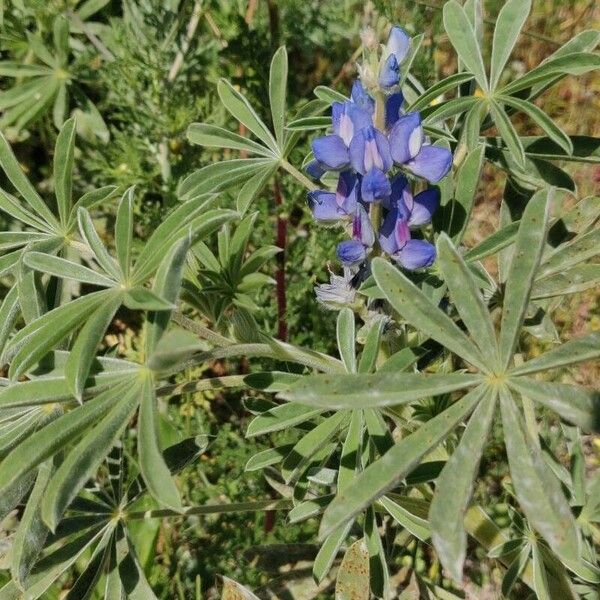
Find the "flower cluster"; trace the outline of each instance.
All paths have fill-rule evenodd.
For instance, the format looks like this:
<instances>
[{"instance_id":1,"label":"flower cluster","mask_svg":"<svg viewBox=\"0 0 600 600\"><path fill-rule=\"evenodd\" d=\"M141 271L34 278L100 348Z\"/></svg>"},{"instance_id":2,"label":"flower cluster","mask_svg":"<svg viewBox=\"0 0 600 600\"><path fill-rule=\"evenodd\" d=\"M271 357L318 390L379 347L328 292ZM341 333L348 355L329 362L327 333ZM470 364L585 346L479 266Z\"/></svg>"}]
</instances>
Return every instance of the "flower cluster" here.
<instances>
[{"instance_id":1,"label":"flower cluster","mask_svg":"<svg viewBox=\"0 0 600 600\"><path fill-rule=\"evenodd\" d=\"M309 205L316 220L329 223L344 220L351 222L351 239L340 242L336 253L345 267L357 267L365 262L370 251L376 243L403 268L416 269L430 266L435 258L435 246L424 240L411 238L411 230L428 224L439 203L439 191L434 187L413 195L405 172L434 183L443 178L451 169L452 157L450 150L427 143L419 112L402 112L403 96L398 87L400 80L400 67L410 48L410 38L400 27L393 27L382 57L377 57L378 77L369 76L367 67L361 68L361 80L354 81L350 101L334 102L332 108L332 134L315 139L312 144L314 159L305 170L317 180L330 170L339 173L336 191L317 190L309 193ZM378 214L373 220L370 215Z\"/></svg>"}]
</instances>

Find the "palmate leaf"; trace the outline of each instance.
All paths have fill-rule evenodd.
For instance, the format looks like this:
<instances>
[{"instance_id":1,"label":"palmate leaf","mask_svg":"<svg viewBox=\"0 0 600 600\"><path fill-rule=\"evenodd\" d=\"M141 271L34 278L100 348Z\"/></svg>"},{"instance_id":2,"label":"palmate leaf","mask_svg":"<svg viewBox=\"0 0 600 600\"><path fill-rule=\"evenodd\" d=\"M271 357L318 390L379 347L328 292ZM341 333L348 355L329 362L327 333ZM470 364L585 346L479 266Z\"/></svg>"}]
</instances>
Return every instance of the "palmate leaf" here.
<instances>
[{"instance_id":1,"label":"palmate leaf","mask_svg":"<svg viewBox=\"0 0 600 600\"><path fill-rule=\"evenodd\" d=\"M324 513L320 528L320 535L322 539L364 510L375 500L400 483L414 468L425 454L429 452L447 436L454 427L472 412L485 393L485 388L480 386L453 404L447 409L422 425L414 432L397 443L378 460L366 467L355 479L351 489L340 491Z\"/></svg>"}]
</instances>

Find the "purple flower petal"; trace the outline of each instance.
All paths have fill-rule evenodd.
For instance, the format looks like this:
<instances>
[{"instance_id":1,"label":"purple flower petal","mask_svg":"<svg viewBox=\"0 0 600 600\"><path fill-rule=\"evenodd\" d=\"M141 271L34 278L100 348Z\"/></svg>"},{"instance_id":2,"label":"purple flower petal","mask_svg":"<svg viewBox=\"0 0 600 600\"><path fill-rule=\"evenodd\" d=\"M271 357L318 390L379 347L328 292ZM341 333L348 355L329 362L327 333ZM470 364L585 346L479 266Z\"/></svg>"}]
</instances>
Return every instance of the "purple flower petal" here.
<instances>
[{"instance_id":1,"label":"purple flower petal","mask_svg":"<svg viewBox=\"0 0 600 600\"><path fill-rule=\"evenodd\" d=\"M412 198L412 193L407 179L404 174L398 173L391 179L391 194L389 199L385 199L382 203L383 206L388 209L393 208L400 208L403 215L408 220L409 213L405 206L403 201L407 196Z\"/></svg>"},{"instance_id":2,"label":"purple flower petal","mask_svg":"<svg viewBox=\"0 0 600 600\"><path fill-rule=\"evenodd\" d=\"M379 231L379 243L383 251L391 255L395 254L399 248L396 239L395 230L398 217L398 213L396 209L393 209L388 212L381 225Z\"/></svg>"},{"instance_id":3,"label":"purple flower petal","mask_svg":"<svg viewBox=\"0 0 600 600\"><path fill-rule=\"evenodd\" d=\"M339 206L336 199L336 194L334 193L321 190L317 190L308 193L308 203L315 219L319 221L335 221L347 215Z\"/></svg>"},{"instance_id":4,"label":"purple flower petal","mask_svg":"<svg viewBox=\"0 0 600 600\"><path fill-rule=\"evenodd\" d=\"M421 149L423 141L423 130L422 130L420 113L416 112L412 112L398 118L390 132L389 137L389 142L391 155L395 163L401 165L416 157Z\"/></svg>"},{"instance_id":5,"label":"purple flower petal","mask_svg":"<svg viewBox=\"0 0 600 600\"><path fill-rule=\"evenodd\" d=\"M392 165L392 161L388 142L385 136L372 125L358 131L351 142L349 150L351 163L355 170L364 175L374 167L386 173Z\"/></svg>"},{"instance_id":6,"label":"purple flower petal","mask_svg":"<svg viewBox=\"0 0 600 600\"><path fill-rule=\"evenodd\" d=\"M354 103L362 109L366 111L370 114L373 114L375 109L375 102L373 98L368 94L362 84L359 80L355 80L352 86L351 94L351 98Z\"/></svg>"},{"instance_id":7,"label":"purple flower petal","mask_svg":"<svg viewBox=\"0 0 600 600\"><path fill-rule=\"evenodd\" d=\"M395 124L398 119L400 115L401 109L404 100L403 93L397 92L392 94L386 99L385 112L386 128L389 129Z\"/></svg>"},{"instance_id":8,"label":"purple flower petal","mask_svg":"<svg viewBox=\"0 0 600 600\"><path fill-rule=\"evenodd\" d=\"M399 217L396 222L395 229L394 231L397 244L399 249L403 249L410 240L410 232L407 221Z\"/></svg>"},{"instance_id":9,"label":"purple flower petal","mask_svg":"<svg viewBox=\"0 0 600 600\"><path fill-rule=\"evenodd\" d=\"M380 199L389 197L391 193L391 185L386 175L380 170L376 168L372 168L362 179L361 190L362 199L366 202L373 202Z\"/></svg>"},{"instance_id":10,"label":"purple flower petal","mask_svg":"<svg viewBox=\"0 0 600 600\"><path fill-rule=\"evenodd\" d=\"M358 264L366 258L366 251L364 246L357 240L346 240L338 244L336 253L342 263L347 266Z\"/></svg>"},{"instance_id":11,"label":"purple flower petal","mask_svg":"<svg viewBox=\"0 0 600 600\"><path fill-rule=\"evenodd\" d=\"M349 159L348 150L341 137L337 135L329 135L317 138L312 143L312 147L314 155L317 161L329 169L334 170L339 170L349 165Z\"/></svg>"},{"instance_id":12,"label":"purple flower petal","mask_svg":"<svg viewBox=\"0 0 600 600\"><path fill-rule=\"evenodd\" d=\"M327 169L316 160L312 160L306 165L304 169L307 174L311 177L318 180L327 172Z\"/></svg>"},{"instance_id":13,"label":"purple flower petal","mask_svg":"<svg viewBox=\"0 0 600 600\"><path fill-rule=\"evenodd\" d=\"M400 75L400 69L398 61L395 55L392 53L387 58L381 68L379 74L379 84L381 88L386 89L393 87L399 83Z\"/></svg>"},{"instance_id":14,"label":"purple flower petal","mask_svg":"<svg viewBox=\"0 0 600 600\"><path fill-rule=\"evenodd\" d=\"M452 154L448 149L431 145L427 145L422 147L418 155L406 165L414 174L434 183L440 180L450 171L452 164Z\"/></svg>"},{"instance_id":15,"label":"purple flower petal","mask_svg":"<svg viewBox=\"0 0 600 600\"><path fill-rule=\"evenodd\" d=\"M436 188L430 188L415 195L408 224L411 227L418 227L430 223L434 212L438 208L440 200L440 191Z\"/></svg>"},{"instance_id":16,"label":"purple flower petal","mask_svg":"<svg viewBox=\"0 0 600 600\"><path fill-rule=\"evenodd\" d=\"M360 241L362 245L369 247L373 246L375 239L375 237L371 221L367 212L363 206L359 204L357 207L353 220L353 229L352 234L354 239Z\"/></svg>"},{"instance_id":17,"label":"purple flower petal","mask_svg":"<svg viewBox=\"0 0 600 600\"><path fill-rule=\"evenodd\" d=\"M334 102L332 106L332 120L334 133L342 138L346 146L348 147L355 133L365 127L372 125L372 119L370 113L360 107L352 102Z\"/></svg>"},{"instance_id":18,"label":"purple flower petal","mask_svg":"<svg viewBox=\"0 0 600 600\"><path fill-rule=\"evenodd\" d=\"M391 28L386 47L387 53L394 54L399 64L401 63L407 55L410 48L410 38L406 32L399 26L395 26Z\"/></svg>"},{"instance_id":19,"label":"purple flower petal","mask_svg":"<svg viewBox=\"0 0 600 600\"><path fill-rule=\"evenodd\" d=\"M409 270L412 270L431 266L435 260L436 254L435 246L423 240L410 239L400 251L396 253L393 257L401 266Z\"/></svg>"},{"instance_id":20,"label":"purple flower petal","mask_svg":"<svg viewBox=\"0 0 600 600\"><path fill-rule=\"evenodd\" d=\"M359 196L360 187L357 175L351 171L345 171L339 174L338 184L336 192L336 197L337 205L347 214L351 214L355 212Z\"/></svg>"}]
</instances>

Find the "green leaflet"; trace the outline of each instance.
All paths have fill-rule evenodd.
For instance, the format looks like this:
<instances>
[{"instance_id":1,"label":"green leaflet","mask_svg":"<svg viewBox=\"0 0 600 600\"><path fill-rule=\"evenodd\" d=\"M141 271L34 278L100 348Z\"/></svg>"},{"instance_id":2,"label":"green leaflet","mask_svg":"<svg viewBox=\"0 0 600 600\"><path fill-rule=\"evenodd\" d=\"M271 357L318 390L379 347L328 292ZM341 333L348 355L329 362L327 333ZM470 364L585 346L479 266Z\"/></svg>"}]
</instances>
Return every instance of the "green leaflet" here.
<instances>
[{"instance_id":1,"label":"green leaflet","mask_svg":"<svg viewBox=\"0 0 600 600\"><path fill-rule=\"evenodd\" d=\"M273 157L273 152L264 146L246 137L231 132L218 126L204 123L193 123L187 128L186 136L191 143L207 147L228 148L247 152L266 157Z\"/></svg>"},{"instance_id":2,"label":"green leaflet","mask_svg":"<svg viewBox=\"0 0 600 600\"><path fill-rule=\"evenodd\" d=\"M397 443L380 458L355 477L354 484L346 491L341 490L326 511L321 522L320 537L323 538L336 529L353 518L379 497L397 485L419 462L421 458L443 440L454 427L472 411L484 393L484 389L479 387L468 394L432 419L423 424L414 432Z\"/></svg>"},{"instance_id":3,"label":"green leaflet","mask_svg":"<svg viewBox=\"0 0 600 600\"><path fill-rule=\"evenodd\" d=\"M520 393L524 396L549 408L568 421L580 427L587 432L600 432L600 396L598 392L573 385L540 381L526 377L510 377L507 382L510 388Z\"/></svg>"},{"instance_id":4,"label":"green leaflet","mask_svg":"<svg viewBox=\"0 0 600 600\"><path fill-rule=\"evenodd\" d=\"M251 421L246 432L246 437L251 437L287 428L311 419L322 412L321 408L316 409L298 404L283 404L265 412Z\"/></svg>"},{"instance_id":5,"label":"green leaflet","mask_svg":"<svg viewBox=\"0 0 600 600\"><path fill-rule=\"evenodd\" d=\"M436 489L429 512L429 518L432 531L432 540L441 562L451 574L455 581L461 581L464 560L466 556L467 538L463 523L463 519L472 493L473 481L477 474L477 470L496 408L496 390L488 390L473 413L459 443L436 481Z\"/></svg>"},{"instance_id":6,"label":"green leaflet","mask_svg":"<svg viewBox=\"0 0 600 600\"><path fill-rule=\"evenodd\" d=\"M49 352L75 328L86 319L90 312L95 310L112 295L113 291L103 291L89 294L44 314L30 323L16 334L10 342L6 352L13 356L9 371L11 378L16 378L25 373Z\"/></svg>"},{"instance_id":7,"label":"green leaflet","mask_svg":"<svg viewBox=\"0 0 600 600\"><path fill-rule=\"evenodd\" d=\"M129 275L131 259L133 228L133 216L134 188L130 187L123 195L118 206L115 227L115 243L118 262L122 273L126 281Z\"/></svg>"},{"instance_id":8,"label":"green leaflet","mask_svg":"<svg viewBox=\"0 0 600 600\"><path fill-rule=\"evenodd\" d=\"M468 267L446 234L442 233L438 239L437 244L440 268L450 291L450 296L464 323L483 355L491 356L491 363L498 365L498 346L494 329L487 306L482 297L478 287L470 272Z\"/></svg>"},{"instance_id":9,"label":"green leaflet","mask_svg":"<svg viewBox=\"0 0 600 600\"><path fill-rule=\"evenodd\" d=\"M535 443L530 440L524 430L524 423L518 412L511 394L503 388L500 393L501 409L504 433L512 480L520 505L532 526L542 535L557 554L571 560L576 560L579 555L579 539L575 521L558 481L552 472L548 470Z\"/></svg>"},{"instance_id":10,"label":"green leaflet","mask_svg":"<svg viewBox=\"0 0 600 600\"><path fill-rule=\"evenodd\" d=\"M420 517L412 512L405 506L392 500L390 497L384 496L379 501L380 503L396 522L418 539L426 543L431 536L430 527L426 519Z\"/></svg>"},{"instance_id":11,"label":"green leaflet","mask_svg":"<svg viewBox=\"0 0 600 600\"><path fill-rule=\"evenodd\" d=\"M600 332L594 332L589 334L577 337L570 340L533 359L526 362L521 365L511 369L511 375L524 375L531 374L551 369L560 368L581 362L600 358Z\"/></svg>"},{"instance_id":12,"label":"green leaflet","mask_svg":"<svg viewBox=\"0 0 600 600\"><path fill-rule=\"evenodd\" d=\"M39 195L22 171L14 154L10 146L3 135L0 132L0 165L15 188L37 215L45 228L50 227L52 230L58 226L58 222L56 218Z\"/></svg>"},{"instance_id":13,"label":"green leaflet","mask_svg":"<svg viewBox=\"0 0 600 600\"><path fill-rule=\"evenodd\" d=\"M269 76L269 96L273 126L277 143L281 151L284 147L284 132L286 109L286 98L288 67L288 60L286 48L282 45L275 53L272 58Z\"/></svg>"},{"instance_id":14,"label":"green leaflet","mask_svg":"<svg viewBox=\"0 0 600 600\"><path fill-rule=\"evenodd\" d=\"M223 104L227 109L237 120L243 124L262 141L274 152L278 151L277 143L269 130L259 117L246 98L239 92L225 79L220 79L218 85L218 94Z\"/></svg>"},{"instance_id":15,"label":"green leaflet","mask_svg":"<svg viewBox=\"0 0 600 600\"><path fill-rule=\"evenodd\" d=\"M347 537L354 521L349 522L330 534L323 542L313 562L312 572L315 579L319 584L324 579L329 572L338 553L344 541Z\"/></svg>"},{"instance_id":16,"label":"green leaflet","mask_svg":"<svg viewBox=\"0 0 600 600\"><path fill-rule=\"evenodd\" d=\"M473 27L464 10L456 0L451 0L444 4L443 15L444 27L460 59L469 71L474 75L480 87L484 90L488 90L488 83L480 48L475 35Z\"/></svg>"},{"instance_id":17,"label":"green leaflet","mask_svg":"<svg viewBox=\"0 0 600 600\"><path fill-rule=\"evenodd\" d=\"M353 311L348 308L343 308L339 313L337 321L337 343L341 359L348 373L352 373L356 372L355 337L355 319Z\"/></svg>"},{"instance_id":18,"label":"green leaflet","mask_svg":"<svg viewBox=\"0 0 600 600\"><path fill-rule=\"evenodd\" d=\"M526 168L525 158L525 154L522 142L509 117L505 112L502 106L496 100L491 100L489 104L491 114L500 134L517 166L522 170Z\"/></svg>"},{"instance_id":19,"label":"green leaflet","mask_svg":"<svg viewBox=\"0 0 600 600\"><path fill-rule=\"evenodd\" d=\"M514 257L506 285L499 344L500 348L500 358L503 366L508 367L518 340L529 299L535 273L539 264L545 241L549 210L552 194L550 190L544 190L536 193L528 203L521 219L515 243Z\"/></svg>"},{"instance_id":20,"label":"green leaflet","mask_svg":"<svg viewBox=\"0 0 600 600\"><path fill-rule=\"evenodd\" d=\"M291 402L333 410L360 408L371 408L396 405L475 386L483 381L480 375L454 373L450 374L394 373L384 372L372 374L324 374L305 376L287 390L280 393L280 397Z\"/></svg>"},{"instance_id":21,"label":"green leaflet","mask_svg":"<svg viewBox=\"0 0 600 600\"><path fill-rule=\"evenodd\" d=\"M297 479L308 465L312 457L324 448L337 433L348 422L348 414L344 412L337 412L320 423L303 436L286 457L283 462L281 470L284 479L287 484Z\"/></svg>"},{"instance_id":22,"label":"green leaflet","mask_svg":"<svg viewBox=\"0 0 600 600\"><path fill-rule=\"evenodd\" d=\"M384 326L384 319L378 319L371 323L368 331L358 365L358 373L363 373L365 374L374 372L380 348L380 344Z\"/></svg>"},{"instance_id":23,"label":"green leaflet","mask_svg":"<svg viewBox=\"0 0 600 600\"><path fill-rule=\"evenodd\" d=\"M99 237L94 227L90 214L86 208L80 207L77 211L77 217L80 234L92 251L95 259L103 270L111 277L117 281L121 279L121 275L119 268L114 260L109 254Z\"/></svg>"},{"instance_id":24,"label":"green leaflet","mask_svg":"<svg viewBox=\"0 0 600 600\"><path fill-rule=\"evenodd\" d=\"M181 499L159 447L156 417L158 413L152 378L148 375L144 380L141 391L141 400L138 424L138 451L141 471L148 488L152 495L162 506L175 510L181 510Z\"/></svg>"},{"instance_id":25,"label":"green leaflet","mask_svg":"<svg viewBox=\"0 0 600 600\"><path fill-rule=\"evenodd\" d=\"M531 10L531 0L508 0L504 5L497 18L494 32L491 62L490 81L490 87L493 91L497 86L506 63L514 47L520 32Z\"/></svg>"},{"instance_id":26,"label":"green leaflet","mask_svg":"<svg viewBox=\"0 0 600 600\"><path fill-rule=\"evenodd\" d=\"M186 256L190 245L190 240L187 236L174 245L158 267L152 290L158 297L175 306L181 285ZM159 310L148 315L145 336L145 354L148 358L156 348L168 326L171 316L171 310Z\"/></svg>"},{"instance_id":27,"label":"green leaflet","mask_svg":"<svg viewBox=\"0 0 600 600\"><path fill-rule=\"evenodd\" d=\"M512 95L522 90L544 82L557 76L566 74L579 75L600 68L600 56L590 52L575 52L549 59L530 71L520 78L510 83L501 90L503 95Z\"/></svg>"},{"instance_id":28,"label":"green leaflet","mask_svg":"<svg viewBox=\"0 0 600 600\"><path fill-rule=\"evenodd\" d=\"M572 154L573 150L573 144L570 139L552 120L545 112L534 104L518 98L510 96L498 96L498 100L511 107L528 115L548 136L553 141L557 144L568 154Z\"/></svg>"},{"instance_id":29,"label":"green leaflet","mask_svg":"<svg viewBox=\"0 0 600 600\"><path fill-rule=\"evenodd\" d=\"M14 539L11 551L11 574L13 579L19 586L25 588L24 584L44 545L48 532L47 528L41 518L40 503L53 469L52 460L40 465L37 475L35 484L29 498Z\"/></svg>"},{"instance_id":30,"label":"green leaflet","mask_svg":"<svg viewBox=\"0 0 600 600\"><path fill-rule=\"evenodd\" d=\"M73 345L65 366L65 378L74 396L80 401L82 400L84 389L93 363L96 357L96 351L113 319L116 312L121 304L122 296L121 291L117 291L112 295L106 298L103 304L90 314L78 335Z\"/></svg>"},{"instance_id":31,"label":"green leaflet","mask_svg":"<svg viewBox=\"0 0 600 600\"><path fill-rule=\"evenodd\" d=\"M484 151L485 145L479 144L474 150L469 153L460 167L456 179L456 187L447 226L445 230L456 244L460 243L464 234L469 221L480 178L481 170L483 165ZM479 125L476 130L479 132Z\"/></svg>"},{"instance_id":32,"label":"green leaflet","mask_svg":"<svg viewBox=\"0 0 600 600\"><path fill-rule=\"evenodd\" d=\"M115 281L99 273L81 265L65 259L40 252L27 252L24 256L24 263L29 267L43 273L47 273L59 278L71 279L80 282L102 287L114 287Z\"/></svg>"},{"instance_id":33,"label":"green leaflet","mask_svg":"<svg viewBox=\"0 0 600 600\"><path fill-rule=\"evenodd\" d=\"M58 209L61 225L66 225L71 210L72 202L72 177L75 142L75 119L71 118L64 123L57 137L54 158L54 188Z\"/></svg>"}]
</instances>

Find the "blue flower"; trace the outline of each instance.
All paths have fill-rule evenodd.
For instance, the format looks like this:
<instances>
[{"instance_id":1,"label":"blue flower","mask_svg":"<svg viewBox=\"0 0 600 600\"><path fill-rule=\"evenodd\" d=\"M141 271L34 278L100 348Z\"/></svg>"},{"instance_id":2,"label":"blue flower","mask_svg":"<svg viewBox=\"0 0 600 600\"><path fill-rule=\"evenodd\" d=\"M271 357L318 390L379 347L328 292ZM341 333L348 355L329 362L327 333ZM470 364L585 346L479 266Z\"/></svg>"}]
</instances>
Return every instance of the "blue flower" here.
<instances>
[{"instance_id":1,"label":"blue flower","mask_svg":"<svg viewBox=\"0 0 600 600\"><path fill-rule=\"evenodd\" d=\"M385 125L388 130L394 125L400 116L401 112L401 107L404 100L403 94L400 92L391 93L386 99L385 110Z\"/></svg>"},{"instance_id":2,"label":"blue flower","mask_svg":"<svg viewBox=\"0 0 600 600\"><path fill-rule=\"evenodd\" d=\"M427 241L416 239L411 239L410 229L422 226L430 222L433 214L439 204L439 190L432 188L424 191L413 197L410 187L405 177L401 175L396 177L392 183L392 194L389 201L389 210L379 230L379 241L381 248L402 266L410 270L431 266L436 256L435 247Z\"/></svg>"},{"instance_id":3,"label":"blue flower","mask_svg":"<svg viewBox=\"0 0 600 600\"><path fill-rule=\"evenodd\" d=\"M353 168L359 173L364 175L374 168L387 172L393 164L388 141L384 134L373 126L369 126L359 130L351 141L349 149L350 160Z\"/></svg>"},{"instance_id":4,"label":"blue flower","mask_svg":"<svg viewBox=\"0 0 600 600\"><path fill-rule=\"evenodd\" d=\"M359 180L356 174L349 171L343 171L339 176L337 189L335 193L323 190L317 190L313 191L308 194L308 203L314 217L319 221L332 222L336 221L354 214L356 210L357 203L359 199L360 189Z\"/></svg>"},{"instance_id":5,"label":"blue flower","mask_svg":"<svg viewBox=\"0 0 600 600\"><path fill-rule=\"evenodd\" d=\"M348 148L356 132L371 125L372 119L370 113L353 102L334 102L332 106L332 113L333 135L322 136L313 140L312 145L313 153L318 165L308 165L317 175L319 170L315 168L320 166L320 170L341 170L349 166L350 160Z\"/></svg>"},{"instance_id":6,"label":"blue flower","mask_svg":"<svg viewBox=\"0 0 600 600\"><path fill-rule=\"evenodd\" d=\"M388 89L398 84L400 79L400 67L395 54L390 54L380 68L379 77L379 84L381 88Z\"/></svg>"},{"instance_id":7,"label":"blue flower","mask_svg":"<svg viewBox=\"0 0 600 600\"><path fill-rule=\"evenodd\" d=\"M341 262L346 266L351 266L359 264L366 258L366 250L362 243L356 240L346 240L339 243L337 247L337 255Z\"/></svg>"},{"instance_id":8,"label":"blue flower","mask_svg":"<svg viewBox=\"0 0 600 600\"><path fill-rule=\"evenodd\" d=\"M375 102L373 98L369 95L359 80L355 80L352 86L351 93L351 98L354 103L367 112L372 115L375 110Z\"/></svg>"},{"instance_id":9,"label":"blue flower","mask_svg":"<svg viewBox=\"0 0 600 600\"><path fill-rule=\"evenodd\" d=\"M395 26L391 28L386 47L386 54L393 54L399 64L405 59L410 49L410 38L406 32L400 26Z\"/></svg>"},{"instance_id":10,"label":"blue flower","mask_svg":"<svg viewBox=\"0 0 600 600\"><path fill-rule=\"evenodd\" d=\"M452 164L452 155L449 149L424 144L424 134L422 126L420 113L412 112L401 116L397 119L389 134L389 143L390 153L395 163L406 168L415 174L431 182L439 182L449 171Z\"/></svg>"}]
</instances>

